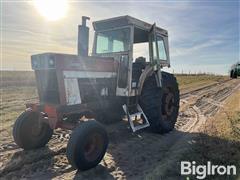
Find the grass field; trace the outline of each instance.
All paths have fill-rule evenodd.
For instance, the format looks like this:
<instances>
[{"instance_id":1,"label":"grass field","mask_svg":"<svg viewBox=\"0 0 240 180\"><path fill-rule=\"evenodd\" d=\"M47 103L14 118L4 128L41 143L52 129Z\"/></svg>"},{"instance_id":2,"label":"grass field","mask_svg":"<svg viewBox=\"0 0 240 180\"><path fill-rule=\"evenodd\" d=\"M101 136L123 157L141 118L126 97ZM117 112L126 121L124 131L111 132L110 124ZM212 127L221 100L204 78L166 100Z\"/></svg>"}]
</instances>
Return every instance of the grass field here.
<instances>
[{"instance_id":1,"label":"grass field","mask_svg":"<svg viewBox=\"0 0 240 180\"><path fill-rule=\"evenodd\" d=\"M10 86L31 86L35 85L35 75L33 71L2 71L0 72L1 80L1 87L4 88Z\"/></svg>"},{"instance_id":2,"label":"grass field","mask_svg":"<svg viewBox=\"0 0 240 180\"><path fill-rule=\"evenodd\" d=\"M228 79L228 76L212 75L182 75L178 74L176 75L180 90L187 90L196 88L204 86L209 84L214 83Z\"/></svg>"}]
</instances>

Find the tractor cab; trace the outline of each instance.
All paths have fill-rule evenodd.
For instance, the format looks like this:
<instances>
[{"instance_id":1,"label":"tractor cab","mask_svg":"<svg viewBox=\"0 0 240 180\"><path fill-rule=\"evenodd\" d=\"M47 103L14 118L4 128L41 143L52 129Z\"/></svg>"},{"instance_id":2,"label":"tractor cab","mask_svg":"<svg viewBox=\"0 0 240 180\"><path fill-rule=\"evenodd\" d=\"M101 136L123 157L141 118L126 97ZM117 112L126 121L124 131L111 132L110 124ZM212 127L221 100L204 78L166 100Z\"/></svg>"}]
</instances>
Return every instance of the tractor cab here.
<instances>
[{"instance_id":1,"label":"tractor cab","mask_svg":"<svg viewBox=\"0 0 240 180\"><path fill-rule=\"evenodd\" d=\"M145 67L143 66L146 62L149 66L157 70L164 66L170 66L169 54L168 39L168 32L165 30L156 26L155 24L152 25L142 21L129 16L123 16L114 18L93 22L93 26L95 31L94 41L92 53L93 56L108 57L112 57L119 62L117 88L117 95L122 96L134 96L139 94L136 90L141 83L139 80L141 73L144 69L139 70L139 66ZM140 47L138 49L134 48L136 46ZM137 57L139 53L141 56ZM144 49L142 48L145 43Z\"/></svg>"}]
</instances>

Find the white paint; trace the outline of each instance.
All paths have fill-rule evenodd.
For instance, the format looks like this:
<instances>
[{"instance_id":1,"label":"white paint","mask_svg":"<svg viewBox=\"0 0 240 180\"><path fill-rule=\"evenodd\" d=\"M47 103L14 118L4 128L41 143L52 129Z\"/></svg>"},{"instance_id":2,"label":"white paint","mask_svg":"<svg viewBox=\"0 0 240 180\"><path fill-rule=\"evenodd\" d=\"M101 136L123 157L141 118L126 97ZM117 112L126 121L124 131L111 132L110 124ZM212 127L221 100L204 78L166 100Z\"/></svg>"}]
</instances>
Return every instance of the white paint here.
<instances>
[{"instance_id":1,"label":"white paint","mask_svg":"<svg viewBox=\"0 0 240 180\"><path fill-rule=\"evenodd\" d=\"M101 91L101 96L108 96L108 88L106 87L104 88L102 88Z\"/></svg>"},{"instance_id":2,"label":"white paint","mask_svg":"<svg viewBox=\"0 0 240 180\"><path fill-rule=\"evenodd\" d=\"M116 95L119 96L128 96L129 94L128 93L128 89L126 88L127 89L123 88L119 88L117 87L116 91Z\"/></svg>"},{"instance_id":3,"label":"white paint","mask_svg":"<svg viewBox=\"0 0 240 180\"><path fill-rule=\"evenodd\" d=\"M136 88L137 86L137 82L132 82L132 88Z\"/></svg>"},{"instance_id":4,"label":"white paint","mask_svg":"<svg viewBox=\"0 0 240 180\"><path fill-rule=\"evenodd\" d=\"M64 79L64 83L65 87L66 97L67 105L81 104L81 100L79 88L78 84L78 80L75 78L66 78L68 79Z\"/></svg>"},{"instance_id":5,"label":"white paint","mask_svg":"<svg viewBox=\"0 0 240 180\"><path fill-rule=\"evenodd\" d=\"M64 78L109 78L117 76L115 72L99 72L83 71L63 71Z\"/></svg>"}]
</instances>

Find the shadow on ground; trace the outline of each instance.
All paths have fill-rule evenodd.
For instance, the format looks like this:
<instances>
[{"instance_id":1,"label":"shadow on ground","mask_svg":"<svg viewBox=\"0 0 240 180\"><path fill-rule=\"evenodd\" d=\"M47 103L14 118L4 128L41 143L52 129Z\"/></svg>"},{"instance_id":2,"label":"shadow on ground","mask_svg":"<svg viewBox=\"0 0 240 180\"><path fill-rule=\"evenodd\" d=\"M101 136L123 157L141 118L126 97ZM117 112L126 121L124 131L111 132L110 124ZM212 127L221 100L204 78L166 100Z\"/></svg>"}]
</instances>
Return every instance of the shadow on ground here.
<instances>
[{"instance_id":1,"label":"shadow on ground","mask_svg":"<svg viewBox=\"0 0 240 180\"><path fill-rule=\"evenodd\" d=\"M39 178L38 174L39 175L49 174L53 174L56 173L51 170L54 164L53 155L57 153L53 151L48 148L49 147L45 147L35 150L31 150L27 151L23 150L16 152L13 154L6 155L1 157L1 161L4 161L3 157L6 158L4 159L9 158L8 162L6 163L4 168L1 168L0 173L0 178L7 179L14 179L29 178L33 177L32 175ZM47 171L43 172L45 173L41 173L43 169Z\"/></svg>"},{"instance_id":2,"label":"shadow on ground","mask_svg":"<svg viewBox=\"0 0 240 180\"><path fill-rule=\"evenodd\" d=\"M162 179L166 180L168 179L177 180L186 179L187 176L180 176L180 161L195 161L199 164L205 164L211 160L212 164L227 165L235 165L237 169L237 176L208 176L207 179L212 180L224 180L228 179L234 180L239 178L240 162L240 142L229 141L216 137L209 136L201 133L187 133L175 130L169 134L163 135L159 135L143 132L136 138L131 139L119 144L110 144L109 150L103 161L104 167L102 165L90 170L86 172L76 172L74 179L117 179L121 178L132 179L155 179L157 180ZM195 176L189 176L192 179L196 179Z\"/></svg>"},{"instance_id":3,"label":"shadow on ground","mask_svg":"<svg viewBox=\"0 0 240 180\"><path fill-rule=\"evenodd\" d=\"M237 175L239 175L240 161L240 142L233 142L199 133L187 133L175 130L168 134L164 135L153 134L146 132L141 132L132 138L119 142L110 143L108 151L103 161L96 167L87 171L77 171L72 169L71 167L59 168L54 167L54 159L56 155L60 158L65 158L65 149L63 149L59 152L57 154L46 147L33 151L19 151L12 155L5 166L0 172L0 178L11 179L24 176L25 178L38 179L50 179L54 178L59 179L103 179L149 179L174 179L172 180L186 179L186 176L180 176L180 161L195 161L199 164L206 164L207 161L211 161L212 164L231 165L237 165ZM210 176L206 179L217 179L215 180L228 179L235 180L238 176L233 176L229 177L225 176ZM190 176L190 179L195 179L195 176ZM66 165L66 160L64 160Z\"/></svg>"}]
</instances>

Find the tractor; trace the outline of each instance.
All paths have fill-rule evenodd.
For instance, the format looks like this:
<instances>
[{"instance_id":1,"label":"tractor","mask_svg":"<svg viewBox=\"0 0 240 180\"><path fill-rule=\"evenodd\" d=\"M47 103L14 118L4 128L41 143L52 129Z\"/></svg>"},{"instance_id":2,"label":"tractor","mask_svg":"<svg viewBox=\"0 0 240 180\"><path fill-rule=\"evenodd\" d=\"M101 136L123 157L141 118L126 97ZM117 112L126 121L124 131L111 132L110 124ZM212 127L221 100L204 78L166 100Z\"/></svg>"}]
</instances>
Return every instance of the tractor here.
<instances>
[{"instance_id":1,"label":"tractor","mask_svg":"<svg viewBox=\"0 0 240 180\"><path fill-rule=\"evenodd\" d=\"M236 77L240 76L240 62L237 63L231 66L230 74L230 78L238 78Z\"/></svg>"},{"instance_id":2,"label":"tractor","mask_svg":"<svg viewBox=\"0 0 240 180\"><path fill-rule=\"evenodd\" d=\"M52 137L54 129L60 128L68 130L72 130L66 149L66 155L69 162L73 168L81 170L86 170L97 166L105 155L109 143L107 131L103 126L118 120L127 120L132 131L134 132L144 129L151 131L151 133L167 133L173 130L178 116L179 106L179 91L177 81L173 74L161 71L170 66L168 36L168 32L155 24L150 24L129 16L122 16L93 22L94 34L94 39L91 56L89 54L89 28L86 24L90 17L82 16L82 24L78 26L78 45L76 55L56 53L44 53L31 56L31 66L35 73L39 102L26 103L26 109L16 120L13 129L13 138L17 145L25 150L37 149L46 145ZM146 57L140 56L135 58L133 55L135 52L134 46L140 44L145 44L146 48L140 51L147 51Z\"/></svg>"}]
</instances>

